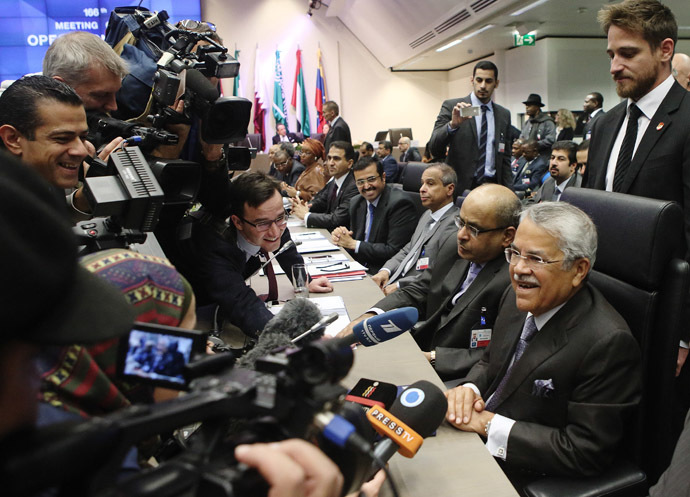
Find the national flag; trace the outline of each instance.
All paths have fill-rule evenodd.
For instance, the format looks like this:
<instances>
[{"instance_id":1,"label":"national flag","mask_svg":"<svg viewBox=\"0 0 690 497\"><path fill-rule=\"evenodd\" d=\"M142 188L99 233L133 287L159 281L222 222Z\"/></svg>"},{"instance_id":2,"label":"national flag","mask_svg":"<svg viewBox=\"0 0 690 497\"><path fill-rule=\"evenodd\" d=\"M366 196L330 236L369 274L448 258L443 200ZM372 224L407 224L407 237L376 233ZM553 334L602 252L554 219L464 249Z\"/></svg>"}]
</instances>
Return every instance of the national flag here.
<instances>
[{"instance_id":1,"label":"national flag","mask_svg":"<svg viewBox=\"0 0 690 497\"><path fill-rule=\"evenodd\" d=\"M289 130L287 119L287 109L284 95L283 82L282 69L280 61L280 52L276 49L275 56L276 58L275 65L274 90L273 95L273 105L272 109L275 120L276 128L278 124L284 124L286 129Z\"/></svg>"},{"instance_id":2,"label":"national flag","mask_svg":"<svg viewBox=\"0 0 690 497\"><path fill-rule=\"evenodd\" d=\"M232 96L244 97L244 92L241 84L239 71L238 74L234 79ZM240 51L236 49L234 53L234 58L239 62Z\"/></svg>"},{"instance_id":3,"label":"national flag","mask_svg":"<svg viewBox=\"0 0 690 497\"><path fill-rule=\"evenodd\" d=\"M265 116L268 109L268 98L261 77L259 50L257 46L254 73L255 71L254 86L254 117L253 121L254 125L254 133L260 134L261 136L260 150L265 150L266 141L265 130Z\"/></svg>"},{"instance_id":4,"label":"national flag","mask_svg":"<svg viewBox=\"0 0 690 497\"><path fill-rule=\"evenodd\" d=\"M310 118L307 103L302 64L301 51L298 47L296 54L296 70L292 96L291 105L295 111L297 123L297 131L302 132L305 137L310 137Z\"/></svg>"},{"instance_id":5,"label":"national flag","mask_svg":"<svg viewBox=\"0 0 690 497\"><path fill-rule=\"evenodd\" d=\"M316 80L315 103L317 114L317 132L322 133L324 121L323 114L323 104L328 100L325 81L325 73L323 68L321 56L322 55L320 47L317 50L317 69Z\"/></svg>"}]
</instances>

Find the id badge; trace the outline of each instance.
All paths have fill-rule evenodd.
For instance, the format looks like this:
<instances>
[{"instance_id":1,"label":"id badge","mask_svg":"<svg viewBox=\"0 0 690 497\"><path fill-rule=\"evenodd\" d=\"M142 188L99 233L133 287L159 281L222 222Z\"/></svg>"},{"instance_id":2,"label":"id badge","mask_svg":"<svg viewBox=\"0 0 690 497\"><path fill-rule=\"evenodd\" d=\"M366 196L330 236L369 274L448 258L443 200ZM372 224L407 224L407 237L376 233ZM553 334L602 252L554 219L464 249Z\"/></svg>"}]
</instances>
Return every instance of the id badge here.
<instances>
[{"instance_id":1,"label":"id badge","mask_svg":"<svg viewBox=\"0 0 690 497\"><path fill-rule=\"evenodd\" d=\"M470 346L471 349L479 348L483 348L489 345L491 340L492 329L488 328L486 329L475 329L471 331L471 335Z\"/></svg>"},{"instance_id":2,"label":"id badge","mask_svg":"<svg viewBox=\"0 0 690 497\"><path fill-rule=\"evenodd\" d=\"M498 152L500 153L504 153L505 151L505 143L503 143L499 142L498 147Z\"/></svg>"},{"instance_id":3,"label":"id badge","mask_svg":"<svg viewBox=\"0 0 690 497\"><path fill-rule=\"evenodd\" d=\"M419 271L427 269L429 266L429 257L423 257L418 259L416 266L416 270Z\"/></svg>"}]
</instances>

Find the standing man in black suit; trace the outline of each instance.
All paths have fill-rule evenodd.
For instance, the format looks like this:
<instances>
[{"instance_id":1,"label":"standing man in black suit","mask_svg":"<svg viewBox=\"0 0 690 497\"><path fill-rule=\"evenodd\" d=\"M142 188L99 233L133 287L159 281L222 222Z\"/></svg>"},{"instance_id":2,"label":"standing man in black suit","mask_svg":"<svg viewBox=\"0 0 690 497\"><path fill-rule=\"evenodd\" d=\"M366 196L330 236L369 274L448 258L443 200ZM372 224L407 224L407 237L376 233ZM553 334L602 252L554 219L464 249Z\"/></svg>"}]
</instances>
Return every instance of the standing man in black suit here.
<instances>
[{"instance_id":1,"label":"standing man in black suit","mask_svg":"<svg viewBox=\"0 0 690 497\"><path fill-rule=\"evenodd\" d=\"M448 155L445 162L455 169L458 176L458 185L457 190L459 194L487 182L496 183L512 187L512 176L510 168L510 145L509 141L511 121L510 111L491 101L492 94L499 83L497 66L490 61L481 61L474 66L472 79L473 91L468 97L445 100L435 123L429 146L434 157L445 157L448 146ZM480 114L475 118L461 116L462 109L468 107L480 107Z\"/></svg>"},{"instance_id":2,"label":"standing man in black suit","mask_svg":"<svg viewBox=\"0 0 690 497\"><path fill-rule=\"evenodd\" d=\"M418 278L376 303L373 308L352 323L357 323L375 314L406 306L416 306L420 317L412 332L413 336L431 364L442 379L449 380L463 377L479 359L492 338L492 330L502 295L510 283L504 250L512 243L518 221L521 205L516 195L506 187L490 184L479 187L469 193L455 219L458 230L445 238L434 263ZM352 331L350 326L340 333L345 335Z\"/></svg>"},{"instance_id":3,"label":"standing man in black suit","mask_svg":"<svg viewBox=\"0 0 690 497\"><path fill-rule=\"evenodd\" d=\"M328 152L332 143L336 141L344 141L351 144L352 142L349 126L339 114L339 107L337 103L333 101L328 101L323 104L323 114L324 118L329 124L329 130L324 139L324 149Z\"/></svg>"},{"instance_id":4,"label":"standing man in black suit","mask_svg":"<svg viewBox=\"0 0 690 497\"><path fill-rule=\"evenodd\" d=\"M669 8L654 0L627 0L621 3L607 6L599 12L599 20L608 38L607 52L612 61L610 69L619 96L626 99L594 123L590 142L586 183L592 188L678 202L683 208L685 221L686 260L690 261L690 127L690 94L674 80L671 71L671 62L677 37L677 26L675 18ZM677 363L677 375L687 357L690 325L683 337ZM690 301L686 306L690 312Z\"/></svg>"},{"instance_id":5,"label":"standing man in black suit","mask_svg":"<svg viewBox=\"0 0 690 497\"><path fill-rule=\"evenodd\" d=\"M412 162L421 162L421 155L416 147L411 147L411 141L409 137L403 136L399 139L398 146L400 148L401 154L399 162L403 163Z\"/></svg>"},{"instance_id":6,"label":"standing man in black suit","mask_svg":"<svg viewBox=\"0 0 690 497\"><path fill-rule=\"evenodd\" d=\"M353 168L354 178L360 195L355 197L350 204L350 227L341 226L332 231L332 242L348 251L354 259L367 267L370 274L376 274L383 263L398 252L410 239L417 223L416 210L411 200L401 191L386 184L386 175L380 162L372 157L366 157L359 160Z\"/></svg>"},{"instance_id":7,"label":"standing man in black suit","mask_svg":"<svg viewBox=\"0 0 690 497\"><path fill-rule=\"evenodd\" d=\"M378 143L377 155L383 167L386 176L387 182L392 183L397 182L399 170L397 161L395 159L392 155L392 143L386 140Z\"/></svg>"},{"instance_id":8,"label":"standing man in black suit","mask_svg":"<svg viewBox=\"0 0 690 497\"><path fill-rule=\"evenodd\" d=\"M331 177L323 189L318 192L309 204L302 200L296 198L292 200L292 213L304 221L306 227L323 228L331 231L340 226L347 226L350 222L349 208L351 199L359 193L355 183L354 175L351 170L354 160L355 152L351 144L347 142L333 142L327 154L327 166Z\"/></svg>"},{"instance_id":9,"label":"standing man in black suit","mask_svg":"<svg viewBox=\"0 0 690 497\"><path fill-rule=\"evenodd\" d=\"M454 427L487 437L487 449L504 464L508 476L524 480L536 475L586 476L600 473L615 461L626 423L639 401L641 384L639 347L625 321L595 288L586 281L595 260L597 244L596 226L584 212L566 202L547 202L530 206L523 213L513 243L506 251L512 286L504 295L495 324L492 342L460 386L448 391L448 420Z\"/></svg>"},{"instance_id":10,"label":"standing man in black suit","mask_svg":"<svg viewBox=\"0 0 690 497\"><path fill-rule=\"evenodd\" d=\"M582 131L583 140L587 140L591 139L591 132L594 122L605 114L603 108L603 95L598 92L590 92L585 98L583 106L585 122Z\"/></svg>"},{"instance_id":11,"label":"standing man in black suit","mask_svg":"<svg viewBox=\"0 0 690 497\"><path fill-rule=\"evenodd\" d=\"M272 141L273 144L286 143L296 143L300 142L298 136L294 133L288 133L286 128L284 124L278 124L276 130L277 134L273 136Z\"/></svg>"}]
</instances>

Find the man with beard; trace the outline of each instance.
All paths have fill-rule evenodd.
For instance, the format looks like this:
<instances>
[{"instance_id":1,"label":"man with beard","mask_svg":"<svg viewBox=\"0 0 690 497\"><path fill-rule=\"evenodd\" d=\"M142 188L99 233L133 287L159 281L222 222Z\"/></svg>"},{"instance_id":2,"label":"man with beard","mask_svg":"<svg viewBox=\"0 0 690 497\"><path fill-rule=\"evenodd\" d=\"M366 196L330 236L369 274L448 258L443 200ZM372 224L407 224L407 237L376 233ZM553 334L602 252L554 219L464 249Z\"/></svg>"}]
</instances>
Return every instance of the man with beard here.
<instances>
[{"instance_id":1,"label":"man with beard","mask_svg":"<svg viewBox=\"0 0 690 497\"><path fill-rule=\"evenodd\" d=\"M677 37L677 22L669 8L655 0L627 0L621 3L605 6L599 13L599 20L608 38L607 52L611 60L610 71L615 82L618 95L626 99L594 123L588 158L587 185L592 188L678 202L684 208L686 249L685 258L690 261L690 253L686 252L690 244L690 123L690 94L674 80L671 70L671 62ZM690 328L683 333L676 372L678 375L687 356L687 341L690 337Z\"/></svg>"},{"instance_id":2,"label":"man with beard","mask_svg":"<svg viewBox=\"0 0 690 497\"><path fill-rule=\"evenodd\" d=\"M577 166L577 150L578 146L573 141L557 141L552 148L551 158L549 168L550 175L535 194L527 203L538 203L544 201L559 201L562 193L566 188L573 187L580 187L582 182L582 177L576 172Z\"/></svg>"}]
</instances>

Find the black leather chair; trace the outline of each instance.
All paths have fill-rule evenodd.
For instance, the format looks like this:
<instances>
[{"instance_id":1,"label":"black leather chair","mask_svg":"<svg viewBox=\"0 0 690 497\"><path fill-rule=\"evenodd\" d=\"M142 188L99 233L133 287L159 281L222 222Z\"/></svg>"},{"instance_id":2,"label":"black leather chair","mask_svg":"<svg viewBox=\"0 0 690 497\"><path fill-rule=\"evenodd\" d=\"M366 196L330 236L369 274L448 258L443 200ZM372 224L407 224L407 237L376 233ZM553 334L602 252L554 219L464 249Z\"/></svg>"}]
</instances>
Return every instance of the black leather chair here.
<instances>
[{"instance_id":1,"label":"black leather chair","mask_svg":"<svg viewBox=\"0 0 690 497\"><path fill-rule=\"evenodd\" d=\"M405 195L411 199L416 206L418 220L421 216L425 209L421 202L419 191L421 184L421 178L424 171L429 165L421 162L410 162L408 163L403 163L403 166L400 172L400 178L399 180Z\"/></svg>"},{"instance_id":2,"label":"black leather chair","mask_svg":"<svg viewBox=\"0 0 690 497\"><path fill-rule=\"evenodd\" d=\"M678 203L586 189L572 188L565 191L561 199L579 207L590 215L597 227L599 238L597 257L590 279L625 319L640 345L642 357L643 391L637 415L627 430L624 455L614 466L597 477L577 479L546 477L527 485L523 490L529 497L594 496L643 496L669 463L677 435L672 432L672 419L674 399L673 382L684 304L688 289L690 270L688 263L680 258L683 244L683 213Z\"/></svg>"}]
</instances>

